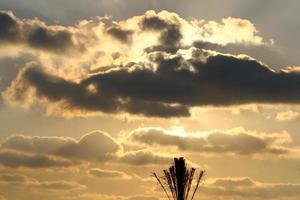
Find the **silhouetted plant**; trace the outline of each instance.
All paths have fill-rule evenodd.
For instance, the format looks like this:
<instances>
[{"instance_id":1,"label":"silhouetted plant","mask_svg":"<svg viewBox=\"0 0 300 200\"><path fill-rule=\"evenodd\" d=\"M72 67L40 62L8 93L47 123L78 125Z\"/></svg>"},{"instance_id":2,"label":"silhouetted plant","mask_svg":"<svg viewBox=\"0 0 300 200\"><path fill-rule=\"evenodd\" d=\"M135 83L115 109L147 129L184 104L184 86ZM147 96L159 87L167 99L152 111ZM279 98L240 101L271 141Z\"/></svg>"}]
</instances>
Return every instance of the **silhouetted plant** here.
<instances>
[{"instance_id":1,"label":"silhouetted plant","mask_svg":"<svg viewBox=\"0 0 300 200\"><path fill-rule=\"evenodd\" d=\"M164 191L166 195L169 200L173 199L174 200L188 200L192 185L196 169L194 168L190 168L190 169L186 166L185 159L182 157L178 158L174 158L174 165L172 166L168 169L163 170L163 175L162 177L158 177L156 173L153 173L153 175L157 180L160 185ZM204 172L205 171L201 170L197 179L196 185L194 189L191 197L190 200L194 200L193 199L199 187L200 182L204 176ZM169 192L167 191L169 188ZM171 195L169 193L170 191Z\"/></svg>"}]
</instances>

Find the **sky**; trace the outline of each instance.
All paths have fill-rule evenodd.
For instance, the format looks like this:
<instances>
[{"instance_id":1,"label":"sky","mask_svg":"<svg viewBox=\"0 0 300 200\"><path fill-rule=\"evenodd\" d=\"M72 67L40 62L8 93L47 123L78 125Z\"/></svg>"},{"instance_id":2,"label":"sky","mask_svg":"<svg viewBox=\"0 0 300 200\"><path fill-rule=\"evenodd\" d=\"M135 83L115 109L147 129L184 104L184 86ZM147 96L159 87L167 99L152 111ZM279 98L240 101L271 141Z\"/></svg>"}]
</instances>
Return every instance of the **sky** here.
<instances>
[{"instance_id":1,"label":"sky","mask_svg":"<svg viewBox=\"0 0 300 200\"><path fill-rule=\"evenodd\" d=\"M300 198L300 73L299 40L300 30L299 1L221 0L204 1L200 0L53 0L0 0L0 200L159 200L167 199L151 173L160 173L171 164L174 157L184 156L189 166L205 171L205 177L195 198L201 200L247 200L251 199L296 200Z\"/></svg>"}]
</instances>

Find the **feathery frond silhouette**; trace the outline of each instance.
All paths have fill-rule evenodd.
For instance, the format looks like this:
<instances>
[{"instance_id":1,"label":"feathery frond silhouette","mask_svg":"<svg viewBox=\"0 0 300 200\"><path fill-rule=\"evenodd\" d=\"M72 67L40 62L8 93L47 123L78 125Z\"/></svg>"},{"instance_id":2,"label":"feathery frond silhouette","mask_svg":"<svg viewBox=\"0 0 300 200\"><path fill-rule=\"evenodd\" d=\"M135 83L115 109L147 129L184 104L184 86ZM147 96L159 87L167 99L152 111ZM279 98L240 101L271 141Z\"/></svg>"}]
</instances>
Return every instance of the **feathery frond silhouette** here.
<instances>
[{"instance_id":1,"label":"feathery frond silhouette","mask_svg":"<svg viewBox=\"0 0 300 200\"><path fill-rule=\"evenodd\" d=\"M188 200L189 196L189 194L191 191L193 181L196 170L195 168L188 168L186 164L185 159L182 157L178 158L174 158L174 165L172 166L168 169L163 170L163 175L162 177L158 177L157 173L153 173L153 175L157 180L160 185L164 191L166 195L169 200ZM197 181L191 197L190 200L193 200L197 191L199 187L199 185L205 173L203 170L201 170L198 177L196 181ZM169 192L166 190L169 189Z\"/></svg>"}]
</instances>

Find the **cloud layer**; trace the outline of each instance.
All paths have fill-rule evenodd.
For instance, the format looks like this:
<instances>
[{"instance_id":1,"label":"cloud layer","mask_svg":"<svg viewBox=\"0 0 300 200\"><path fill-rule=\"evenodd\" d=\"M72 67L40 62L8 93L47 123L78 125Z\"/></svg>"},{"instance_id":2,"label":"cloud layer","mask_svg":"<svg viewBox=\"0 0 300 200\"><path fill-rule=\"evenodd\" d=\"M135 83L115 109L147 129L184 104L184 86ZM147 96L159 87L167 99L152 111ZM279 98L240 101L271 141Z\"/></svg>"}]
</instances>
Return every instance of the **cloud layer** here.
<instances>
[{"instance_id":1,"label":"cloud layer","mask_svg":"<svg viewBox=\"0 0 300 200\"><path fill-rule=\"evenodd\" d=\"M119 179L117 180L124 179L130 179L131 177L125 173L120 171L112 170L103 169L97 168L92 168L87 171L88 174L93 176L96 177L100 178L115 179Z\"/></svg>"},{"instance_id":2,"label":"cloud layer","mask_svg":"<svg viewBox=\"0 0 300 200\"><path fill-rule=\"evenodd\" d=\"M216 54L200 49L191 49L181 54L169 55L159 52L150 54L148 63L132 63L128 66L117 67L113 70L97 74L82 80L78 84L48 73L35 63L23 69L18 78L5 93L5 98L14 103L23 103L25 97L31 98L25 101L30 102L32 97L27 93L33 91L38 99L43 99L50 103L60 103L63 110L75 109L93 112L99 111L107 113L126 112L133 114L141 114L147 116L167 117L188 116L190 107L212 105L216 106L237 105L251 103L275 103L298 104L300 100L299 92L300 75L298 70L292 69L276 72L265 65L249 57L220 54Z\"/></svg>"},{"instance_id":3,"label":"cloud layer","mask_svg":"<svg viewBox=\"0 0 300 200\"><path fill-rule=\"evenodd\" d=\"M242 155L267 154L273 154L278 155L291 153L290 149L282 145L282 143L290 143L290 137L287 133L277 134L259 134L242 129L218 131L204 132L182 135L175 135L176 131L172 131L159 128L150 128L142 128L132 131L128 137L128 140L133 142L149 146L157 145L163 147L176 147L180 151L184 151L204 153L229 153Z\"/></svg>"},{"instance_id":4,"label":"cloud layer","mask_svg":"<svg viewBox=\"0 0 300 200\"><path fill-rule=\"evenodd\" d=\"M284 183L263 183L255 181L248 177L242 178L225 178L215 179L212 183L207 185L203 187L203 192L210 195L219 196L223 196L225 200L226 197L244 198L268 199L285 198L296 198L300 196L299 190L300 184Z\"/></svg>"},{"instance_id":5,"label":"cloud layer","mask_svg":"<svg viewBox=\"0 0 300 200\"><path fill-rule=\"evenodd\" d=\"M12 136L6 139L1 145L4 148L12 149L20 151L41 153L54 155L70 159L74 159L91 161L95 161L99 162L109 160L115 157L118 152L122 150L122 148L118 142L105 132L96 131L90 133L83 136L77 141L72 138L56 137L40 137L36 136L32 137L19 135Z\"/></svg>"},{"instance_id":6,"label":"cloud layer","mask_svg":"<svg viewBox=\"0 0 300 200\"><path fill-rule=\"evenodd\" d=\"M228 153L242 155L289 154L291 149L284 147L284 144L291 142L290 136L286 133L273 134L259 133L252 131L247 131L241 128L223 131L200 132L179 134L176 130L167 130L160 128L140 128L128 133L128 137L116 139L101 131L95 131L84 135L78 140L69 137L41 136L29 136L17 135L9 137L1 143L0 152L0 164L6 169L22 167L27 167L27 173L32 168L41 170L42 168L65 167L74 166L76 160L80 161L85 160L91 162L94 167L107 161L108 166L118 166L122 163L122 168L127 170L133 167L143 166L143 169L148 169L148 165L167 165L171 163L173 156L164 153L165 149L175 147L181 156L184 152L195 153L212 153L222 155ZM255 198L260 200L262 198L272 199L281 198L291 199L299 197L299 184L295 183L267 183L256 181L247 177L240 178L222 178L208 179L202 187L201 192L209 199L220 197L220 200L228 198ZM59 180L49 181L42 181L23 175L6 173L0 175L0 185L6 187L13 187L19 189L30 188L40 192L47 190L59 195L61 191L82 191L77 199L83 200L91 198L96 199L101 197L105 199L127 199L124 197L112 195L107 197L90 193L86 186L74 181ZM111 184L110 181L126 181L126 184L140 184L135 181L141 181L145 184L154 182L143 181L139 176L115 169L95 167L91 168L87 165L86 173L95 183L99 180L104 180ZM131 145L136 150L124 151L120 141L125 142L127 146ZM154 197L146 196L133 196L128 199L151 199ZM6 158L2 153L6 152ZM190 166L194 164L189 161ZM72 199L72 196L66 195Z\"/></svg>"},{"instance_id":7,"label":"cloud layer","mask_svg":"<svg viewBox=\"0 0 300 200\"><path fill-rule=\"evenodd\" d=\"M47 114L71 117L76 116L88 116L101 113L113 114L126 113L151 117L186 117L190 115L190 110L195 107L236 105L252 103L285 104L300 104L299 85L300 79L298 67L289 67L279 70L276 66L283 66L286 62L273 41L263 38L253 24L247 20L228 17L220 21L186 20L174 13L149 11L141 15L122 20L114 21L108 17L97 17L80 21L72 26L50 25L38 19L21 19L9 11L1 11L0 16L0 61L0 67L5 65L4 73L0 73L1 91L7 87L13 76L15 79L3 94L3 98L11 105L39 107ZM299 155L298 150L287 132L275 133L263 133L241 129L220 130L197 132L180 132L159 128L147 127L134 130L126 135L127 142L122 138L115 138L102 131L94 131L79 138L48 136L34 136L14 135L7 138L0 144L0 199L16 199L19 194L22 199L88 200L92 199L125 200L154 200L153 194L160 194L151 190L153 182L143 175L172 162L173 155L165 152L171 152L193 158L208 167L209 176L224 174L235 176L248 174L270 180L282 178L285 174L285 168L296 174ZM300 198L298 178L289 174L283 179L291 182L268 183L246 177L238 178L222 178L208 179L201 191L205 199L221 200L226 199L266 199L295 200ZM277 112L276 119L280 121L294 120L299 116L296 111ZM232 160L232 166L216 166L223 160ZM242 171L238 165L247 166L247 170ZM130 192L135 195L121 196ZM248 162L242 163L234 157ZM113 194L99 194L104 191ZM16 78L16 69L20 69ZM269 169L267 175L261 175ZM120 127L109 127L116 130ZM137 195L146 190L145 194Z\"/></svg>"},{"instance_id":8,"label":"cloud layer","mask_svg":"<svg viewBox=\"0 0 300 200\"><path fill-rule=\"evenodd\" d=\"M28 64L20 71L18 76L3 94L4 99L11 104L20 106L39 104L50 114L67 116L86 115L98 113L127 113L152 117L182 117L190 115L189 108L208 105L219 106L235 105L251 103L275 103L298 104L300 100L298 93L299 87L299 69L293 68L277 71L256 59L243 55L224 54L229 53L238 54L258 51L248 49L265 49L272 48L272 44L265 41L262 37L258 35L255 26L247 20L231 18L223 19L221 23L210 21L206 23L185 20L176 14L165 11L158 13L149 11L140 16L136 16L120 21L113 21L107 18L84 20L72 27L68 27L48 25L37 19L33 20L22 20L18 18L11 11L0 12L3 19L0 39L8 44L22 43L33 49L52 52L62 51L66 52L71 49L82 51L82 60L72 56L62 59L60 55L46 59L42 56L44 62L37 62Z\"/></svg>"},{"instance_id":9,"label":"cloud layer","mask_svg":"<svg viewBox=\"0 0 300 200\"><path fill-rule=\"evenodd\" d=\"M14 174L1 174L0 179L0 185L13 185L21 187L28 187L40 189L45 190L55 191L58 190L64 190L68 191L72 190L83 189L85 188L85 186L75 182L63 181L62 180L56 181L39 181L33 178L24 175Z\"/></svg>"},{"instance_id":10,"label":"cloud layer","mask_svg":"<svg viewBox=\"0 0 300 200\"><path fill-rule=\"evenodd\" d=\"M93 163L115 162L121 164L135 165L166 164L172 160L172 156L162 154L140 148L141 149L123 152L123 145L118 141L105 132L99 131L95 131L84 135L78 140L68 137L31 136L15 135L9 137L1 143L0 150L0 164L7 167L49 168L50 167L68 167L80 164L83 161L87 161ZM98 176L106 176L120 175L118 172L101 170L96 168L89 171L89 173Z\"/></svg>"},{"instance_id":11,"label":"cloud layer","mask_svg":"<svg viewBox=\"0 0 300 200\"><path fill-rule=\"evenodd\" d=\"M49 156L41 154L31 154L15 151L6 150L0 149L0 165L2 165L8 167L16 168L20 167L39 168L63 167L69 167L74 165L74 163L69 160Z\"/></svg>"},{"instance_id":12,"label":"cloud layer","mask_svg":"<svg viewBox=\"0 0 300 200\"><path fill-rule=\"evenodd\" d=\"M123 156L119 158L119 162L124 163L126 163L132 165L142 165L157 164L161 165L163 164L167 164L171 162L173 158L172 156L167 156L162 154L156 153L150 150L139 150L137 151L133 151L125 152Z\"/></svg>"}]
</instances>

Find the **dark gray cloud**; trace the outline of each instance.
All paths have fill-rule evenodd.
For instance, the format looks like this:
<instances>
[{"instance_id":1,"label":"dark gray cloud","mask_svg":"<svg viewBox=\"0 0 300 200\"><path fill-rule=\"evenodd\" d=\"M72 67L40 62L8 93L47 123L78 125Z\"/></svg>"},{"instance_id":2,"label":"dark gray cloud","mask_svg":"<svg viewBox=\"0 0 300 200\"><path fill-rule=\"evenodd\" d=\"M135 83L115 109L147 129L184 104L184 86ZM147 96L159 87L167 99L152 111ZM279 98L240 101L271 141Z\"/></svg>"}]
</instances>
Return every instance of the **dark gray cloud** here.
<instances>
[{"instance_id":1,"label":"dark gray cloud","mask_svg":"<svg viewBox=\"0 0 300 200\"><path fill-rule=\"evenodd\" d=\"M150 146L154 145L167 146L172 146L176 147L181 151L201 152L210 153L232 153L244 155L248 155L260 153L281 154L285 154L290 153L288 149L281 146L275 145L276 141L284 138L280 137L277 135L260 136L240 131L239 133L229 133L217 131L209 133L208 135L204 136L199 135L198 137L194 136L187 136L185 137L168 134L168 131L160 128L142 128L136 130L132 132L128 138L129 140Z\"/></svg>"},{"instance_id":2,"label":"dark gray cloud","mask_svg":"<svg viewBox=\"0 0 300 200\"><path fill-rule=\"evenodd\" d=\"M296 104L300 103L300 72L294 69L275 71L258 61L248 57L241 57L224 54L212 54L208 51L197 49L191 49L191 58L185 58L179 54L169 57L162 53L157 52L149 54L153 67L142 63L134 63L105 72L99 73L83 80L78 84L47 73L35 64L24 69L21 73L21 84L34 87L39 98L45 98L52 102L65 102L65 109L81 109L89 111L100 111L108 113L124 112L162 117L189 116L188 108L194 106L202 106L211 105L216 106L237 105L251 103L267 103ZM24 90L18 91L18 81L8 89L12 101L21 102L25 99L18 99L18 93L26 94ZM88 90L91 85L93 90Z\"/></svg>"},{"instance_id":3,"label":"dark gray cloud","mask_svg":"<svg viewBox=\"0 0 300 200\"><path fill-rule=\"evenodd\" d=\"M134 99L149 100L153 102L176 103L183 105L197 106L204 105L231 105L249 103L299 103L300 99L300 95L298 95L300 79L300 74L295 71L284 71L276 72L256 60L252 59L219 54L206 56L207 52L196 49L192 58L187 60L180 56L165 59L158 56L156 70L152 70L145 67L137 67L133 70L122 69L93 76L82 82L82 84L95 84L100 92L111 91L121 97ZM205 62L200 59L205 56Z\"/></svg>"},{"instance_id":4,"label":"dark gray cloud","mask_svg":"<svg viewBox=\"0 0 300 200\"><path fill-rule=\"evenodd\" d=\"M115 38L121 42L128 44L130 44L132 41L132 37L133 31L129 30L125 30L120 27L111 27L107 29L107 33Z\"/></svg>"},{"instance_id":5,"label":"dark gray cloud","mask_svg":"<svg viewBox=\"0 0 300 200\"><path fill-rule=\"evenodd\" d=\"M176 105L171 105L165 104L158 102L141 101L135 100L131 100L131 101L125 104L123 109L127 112L134 114L141 114L145 116L154 117L166 117L164 118L179 116L177 117L184 116L188 116L189 114L188 108L186 106Z\"/></svg>"},{"instance_id":6,"label":"dark gray cloud","mask_svg":"<svg viewBox=\"0 0 300 200\"><path fill-rule=\"evenodd\" d=\"M95 81L86 80L79 84L73 83L52 75L48 74L35 65L23 70L24 74L23 75L27 84L34 86L39 97L44 97L53 102L64 101L72 108L77 109L82 109L88 111L101 111L105 113L114 113L123 111L135 114L142 114L146 116L158 116L163 117L184 116L188 116L189 112L187 107L183 105L172 105L162 102L155 102L144 99L133 99L128 96L123 99L119 98L117 94L116 94L108 88L104 90L100 94L98 90L99 86L93 83ZM16 93L13 98L16 97L15 101L23 101L24 99L25 91L23 90ZM96 86L96 91L91 91L87 88L90 86Z\"/></svg>"},{"instance_id":7,"label":"dark gray cloud","mask_svg":"<svg viewBox=\"0 0 300 200\"><path fill-rule=\"evenodd\" d=\"M160 44L159 45L155 45L150 47L145 48L144 50L147 54L148 53L160 51L169 53L174 54L180 49L187 49L191 47L175 46L167 46Z\"/></svg>"},{"instance_id":8,"label":"dark gray cloud","mask_svg":"<svg viewBox=\"0 0 300 200\"><path fill-rule=\"evenodd\" d=\"M13 12L2 12L4 11L0 12L0 42L15 42L19 40L20 39L21 29L20 31L21 22L11 13Z\"/></svg>"},{"instance_id":9,"label":"dark gray cloud","mask_svg":"<svg viewBox=\"0 0 300 200\"><path fill-rule=\"evenodd\" d=\"M29 46L34 48L47 50L60 53L68 51L69 49L76 48L75 45L72 40L72 35L69 31L65 30L54 30L48 29L45 27L31 27L31 29L28 34L27 42Z\"/></svg>"},{"instance_id":10,"label":"dark gray cloud","mask_svg":"<svg viewBox=\"0 0 300 200\"><path fill-rule=\"evenodd\" d=\"M38 154L30 154L18 152L16 151L0 150L0 165L13 168L23 167L34 168L40 168L61 167L69 167L73 165L75 164L69 160L58 158L56 158L44 155Z\"/></svg>"},{"instance_id":11,"label":"dark gray cloud","mask_svg":"<svg viewBox=\"0 0 300 200\"><path fill-rule=\"evenodd\" d=\"M149 31L157 31L161 32L160 38L159 39L161 44L167 48L170 48L178 46L182 37L182 35L180 29L180 24L175 22L170 22L163 19L158 16L145 16L141 22L140 21L140 26L142 30Z\"/></svg>"},{"instance_id":12,"label":"dark gray cloud","mask_svg":"<svg viewBox=\"0 0 300 200\"><path fill-rule=\"evenodd\" d=\"M0 11L0 43L25 44L32 48L37 49L44 50L52 52L59 53L71 51L74 53L74 50L80 51L84 50L84 44L76 44L73 40L73 33L66 28L58 28L54 26L48 26L41 22L37 20L33 21L23 21L17 18L12 12L8 11Z\"/></svg>"},{"instance_id":13,"label":"dark gray cloud","mask_svg":"<svg viewBox=\"0 0 300 200\"><path fill-rule=\"evenodd\" d=\"M158 16L146 16L148 17L144 17L140 25L142 29L147 30L154 30L158 31L162 30L166 28L170 25L169 22L168 22L163 19L162 19Z\"/></svg>"},{"instance_id":14,"label":"dark gray cloud","mask_svg":"<svg viewBox=\"0 0 300 200\"><path fill-rule=\"evenodd\" d=\"M51 137L27 136L18 135L12 136L6 139L1 145L1 147L9 149L34 153L40 153L53 155L70 159L86 160L91 161L105 161L116 157L116 153L122 149L121 145L117 143L114 139L107 134L99 131L96 131L82 136L80 140L76 140L71 138L57 137Z\"/></svg>"}]
</instances>

